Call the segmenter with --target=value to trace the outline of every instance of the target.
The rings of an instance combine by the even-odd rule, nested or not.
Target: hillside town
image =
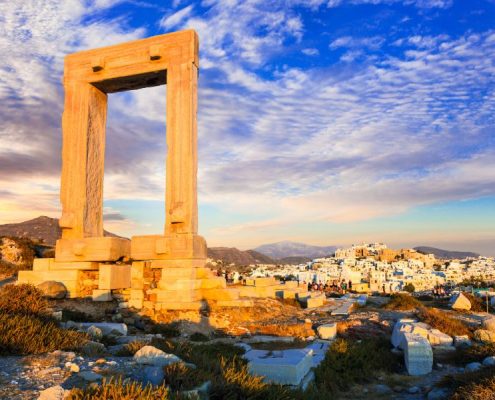
[[[334,256],[314,259],[310,262],[297,265],[272,265],[262,264],[252,265],[251,271],[245,276],[254,277],[264,277],[268,276],[281,278],[285,280],[295,280],[302,283],[315,283],[330,286],[336,282],[344,282],[358,292],[369,292],[392,293],[402,291],[409,285],[416,291],[429,291],[437,287],[453,287],[463,283],[490,282],[495,281],[495,258],[480,256],[476,258],[470,257],[463,259],[438,259],[432,254],[424,254],[412,249],[404,249],[396,250],[388,248],[386,244],[380,243],[364,243],[337,249]],[[231,272],[230,281],[235,283],[244,276],[238,272]],[[211,264],[217,268],[221,267],[217,261],[210,260]]]

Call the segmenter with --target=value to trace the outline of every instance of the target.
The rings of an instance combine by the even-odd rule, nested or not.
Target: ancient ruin
[[[194,30],[186,30],[107,47],[74,53],[66,56],[64,73],[65,105],[62,121],[63,136],[61,190],[62,215],[59,221],[63,237],[56,242],[55,259],[35,259],[33,271],[21,271],[18,281],[36,284],[48,281],[63,282],[71,297],[92,296],[95,301],[107,301],[112,299],[112,291],[118,291],[129,307],[148,310],[152,313],[159,310],[201,310],[207,301],[219,306],[250,306],[250,300],[239,297],[275,296],[275,290],[280,288],[272,278],[259,280],[243,288],[227,288],[225,278],[214,276],[211,270],[205,267],[207,251],[205,241],[198,233],[197,180],[197,119],[198,37]],[[168,152],[167,156],[165,197],[166,219],[163,234],[134,237],[130,240],[119,237],[103,237],[103,187],[107,94],[117,92],[154,86],[167,84],[167,100],[166,119]]]

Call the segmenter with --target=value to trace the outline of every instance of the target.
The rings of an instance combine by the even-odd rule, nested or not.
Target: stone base
[[[60,239],[56,241],[55,260],[59,262],[90,261],[96,262],[101,261],[116,261],[124,257],[129,257],[130,253],[131,242],[128,239],[115,237],[90,237],[92,238],[74,239]]]
[[[133,236],[131,240],[131,256],[133,260],[169,260],[173,261],[182,259],[185,260],[193,260],[197,259],[205,261],[207,256],[206,242],[202,236],[190,234],[175,234],[165,236],[159,235]]]

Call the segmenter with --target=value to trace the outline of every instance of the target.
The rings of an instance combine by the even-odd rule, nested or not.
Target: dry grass
[[[122,349],[117,353],[117,356],[121,356],[123,357],[130,356],[134,356],[135,353],[148,344],[147,342],[136,340],[138,341],[133,341],[124,345]]]
[[[201,370],[193,369],[182,363],[174,363],[163,368],[165,376],[165,383],[170,386],[170,389],[174,391],[190,390],[201,385],[209,379],[208,374]]]
[[[63,329],[57,326],[55,322],[37,316],[20,314],[18,315],[0,312],[0,354],[5,355],[18,355],[37,354],[59,350],[78,350],[88,339],[87,335],[79,332]]]
[[[5,313],[11,314],[34,315],[48,315],[48,301],[43,297],[43,293],[33,285],[25,284],[13,285],[15,284],[10,284],[0,288],[0,310]]]
[[[105,381],[100,385],[89,385],[82,389],[77,388],[71,390],[69,395],[65,400],[153,400],[168,400],[172,398],[169,393],[168,389],[165,385],[157,386],[148,385],[144,386],[138,382],[132,381],[111,380]]]
[[[399,293],[392,295],[389,302],[382,307],[387,310],[404,311],[409,311],[414,310],[422,306],[421,302],[409,294]]]
[[[486,357],[495,355],[495,343],[489,343],[483,344],[475,343],[471,346],[458,348],[455,354],[455,360],[458,364],[463,365],[470,362],[480,362]]]
[[[15,264],[2,259],[0,253],[0,276],[6,277],[16,275],[19,270],[31,270],[35,254],[34,247],[34,243],[30,239],[8,236],[0,236],[0,247],[3,243],[4,238],[11,241],[15,242],[15,245],[19,251],[19,255],[22,262]]]
[[[471,331],[465,323],[457,319],[452,317],[448,313],[434,308],[420,307],[417,314],[419,319],[423,322],[451,336],[466,335],[471,335]]]
[[[285,324],[279,323],[281,324],[268,324],[264,325],[260,324],[250,324],[246,325],[247,329],[252,333],[256,334],[276,336],[292,336],[298,338],[305,338],[309,336],[314,336],[315,333],[310,324]]]
[[[472,294],[467,292],[463,292],[463,295],[469,300],[471,304],[471,308],[470,311],[479,312],[486,312],[486,300],[475,296]]]

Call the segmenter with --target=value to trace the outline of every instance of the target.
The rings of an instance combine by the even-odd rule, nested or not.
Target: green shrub
[[[383,306],[383,308],[389,310],[408,311],[416,309],[421,307],[421,303],[415,298],[409,294],[401,293],[397,293],[392,295],[389,302]]]
[[[32,315],[48,315],[49,307],[47,300],[43,297],[43,293],[33,285],[27,284],[21,284],[17,285],[13,284],[9,284],[0,288],[0,310],[5,313],[13,314]]]
[[[467,325],[463,322],[457,319],[452,317],[445,312],[434,308],[420,307],[417,314],[419,319],[423,322],[429,325],[434,328],[439,330],[451,336],[466,335],[470,335],[471,333]]]
[[[199,332],[195,332],[190,336],[190,340],[196,342],[205,342],[209,340],[208,336],[205,335]]]
[[[59,350],[78,350],[88,339],[87,335],[79,332],[60,328],[54,321],[33,315],[11,314],[0,312],[0,354],[5,355],[18,355],[37,354]]]
[[[93,322],[96,320],[93,315],[77,310],[63,309],[62,312],[62,321],[66,321],[83,322]]]
[[[315,370],[315,385],[320,393],[333,394],[343,391],[349,390],[355,383],[368,381],[374,378],[379,372],[393,372],[401,367],[399,360],[390,350],[390,346],[388,340],[384,339],[365,339],[360,342],[354,342],[344,339],[337,339],[332,344],[327,352],[324,360]]]
[[[150,332],[151,333],[156,334],[160,334],[164,337],[176,337],[180,336],[180,331],[177,323],[171,323],[167,324],[156,324],[151,327]]]
[[[409,284],[405,285],[404,290],[405,291],[410,293],[414,293],[415,291],[415,286],[411,283],[407,283]]]
[[[76,388],[71,390],[69,395],[65,400],[152,400],[167,400],[171,399],[168,388],[164,385],[157,386],[153,386],[149,384],[145,386],[139,382],[133,381],[122,381],[121,379],[115,380],[110,379],[109,381],[104,380],[101,385],[91,385],[87,386],[82,389]]]

